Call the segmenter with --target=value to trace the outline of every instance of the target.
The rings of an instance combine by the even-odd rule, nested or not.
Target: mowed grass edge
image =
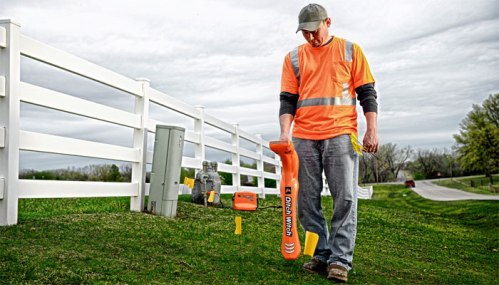
[[[301,271],[301,264],[309,258],[302,257],[294,261],[285,261],[280,254],[281,232],[281,209],[266,208],[253,212],[240,212],[225,208],[208,208],[190,203],[190,196],[180,196],[177,218],[170,219],[129,211],[129,198],[71,199],[36,199],[20,200],[19,225],[0,228],[0,283],[11,284],[285,284],[329,284],[324,275],[311,275]],[[496,284],[499,279],[499,205],[497,201],[432,202],[419,197],[410,190],[398,185],[386,185],[374,187],[374,200],[359,200],[357,244],[354,257],[354,269],[350,274],[350,284]],[[243,219],[243,235],[239,236],[234,234],[236,214]],[[280,198],[272,196],[260,201],[262,206],[280,205]],[[329,218],[332,211],[331,198],[325,198],[322,206]],[[224,205],[231,206],[231,196],[223,196]],[[300,232],[302,244],[305,236]]]
[[[445,187],[452,188],[460,190],[478,194],[493,195],[499,195],[499,192],[492,192],[489,185],[490,181],[490,178],[483,176],[476,176],[472,177],[449,178],[445,178],[438,180],[433,180],[432,183]],[[499,174],[497,174],[492,176],[493,180],[494,189],[497,189],[499,186]]]

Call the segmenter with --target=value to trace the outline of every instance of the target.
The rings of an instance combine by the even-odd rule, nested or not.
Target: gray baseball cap
[[[301,9],[298,17],[299,23],[298,28],[296,32],[303,30],[310,31],[314,31],[318,29],[322,21],[328,18],[325,8],[320,5],[316,4],[310,4]]]

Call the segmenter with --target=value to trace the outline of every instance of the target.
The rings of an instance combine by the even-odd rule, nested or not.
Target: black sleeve
[[[359,100],[361,106],[362,106],[364,113],[370,112],[374,112],[377,113],[378,106],[377,101],[377,95],[376,91],[374,87],[374,83],[369,83],[358,87],[355,90],[358,96],[357,97]]]
[[[284,114],[290,114],[294,116],[296,112],[297,106],[298,97],[300,97],[296,94],[292,94],[287,92],[281,92],[280,95],[280,105],[279,116],[283,115]]]

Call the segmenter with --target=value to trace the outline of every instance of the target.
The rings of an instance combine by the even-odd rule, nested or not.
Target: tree
[[[397,178],[400,171],[405,165],[412,153],[412,148],[409,146],[399,149],[396,144],[390,143],[380,146],[378,153],[376,155],[366,154],[360,157],[359,164],[359,180],[361,183],[384,182],[395,181]]]
[[[102,165],[90,165],[83,167],[75,168],[77,167],[69,167],[65,169],[44,170],[40,171],[32,170],[21,170],[19,176],[20,180],[21,179],[57,180],[76,181],[93,181],[116,182],[130,182],[131,176],[131,165],[121,166],[124,172],[122,173],[117,165],[113,164],[112,165],[104,164]]]
[[[377,159],[383,161],[380,170],[382,182],[395,181],[397,178],[400,171],[411,156],[412,152],[412,149],[409,145],[401,149],[398,149],[396,144],[390,143],[380,146],[380,155],[377,155],[378,158],[382,156],[382,159]]]
[[[125,182],[131,182],[132,174],[132,168],[131,164],[130,164],[126,163],[128,164],[124,164],[120,167],[120,171],[122,175],[124,183]]]
[[[123,180],[122,174],[120,173],[118,165],[112,164],[110,168],[109,174],[105,181],[112,182],[122,182]]]
[[[446,149],[445,148],[444,153],[442,159],[444,170],[445,168],[446,176],[449,177],[460,176],[464,173],[460,165],[457,161],[457,156],[455,152],[450,151],[450,152]]]
[[[416,156],[416,161],[420,168],[420,171],[427,179],[437,177],[438,170],[439,168],[438,155],[438,151],[439,150],[436,149],[432,150],[418,150]]]
[[[401,149],[396,152],[396,162],[394,165],[393,169],[395,178],[397,178],[399,173],[406,165],[409,160],[413,154],[414,151],[413,151],[412,147],[408,145]]]
[[[459,134],[454,135],[455,143],[455,148],[458,156],[458,160],[464,169],[471,171],[482,171],[486,176],[491,177],[491,174],[496,173],[499,169],[499,93],[488,97],[481,106],[474,104],[471,113],[470,111],[460,124],[460,130]]]
[[[378,182],[377,177],[377,170],[375,158],[373,155],[366,154],[361,156],[360,155],[359,164],[359,182],[361,183],[365,183]]]

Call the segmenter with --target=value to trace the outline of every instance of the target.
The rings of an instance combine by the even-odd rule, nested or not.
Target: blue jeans
[[[319,236],[319,240],[313,257],[329,264],[337,264],[351,270],[356,234],[357,214],[358,154],[353,150],[349,134],[336,137],[324,140],[310,140],[293,138],[293,142],[299,158],[299,171],[298,214],[300,223],[305,231],[316,232]],[[322,210],[321,201],[321,192],[323,188],[322,172],[324,171],[333,201],[333,216],[331,220],[331,231],[328,230],[328,226]]]

